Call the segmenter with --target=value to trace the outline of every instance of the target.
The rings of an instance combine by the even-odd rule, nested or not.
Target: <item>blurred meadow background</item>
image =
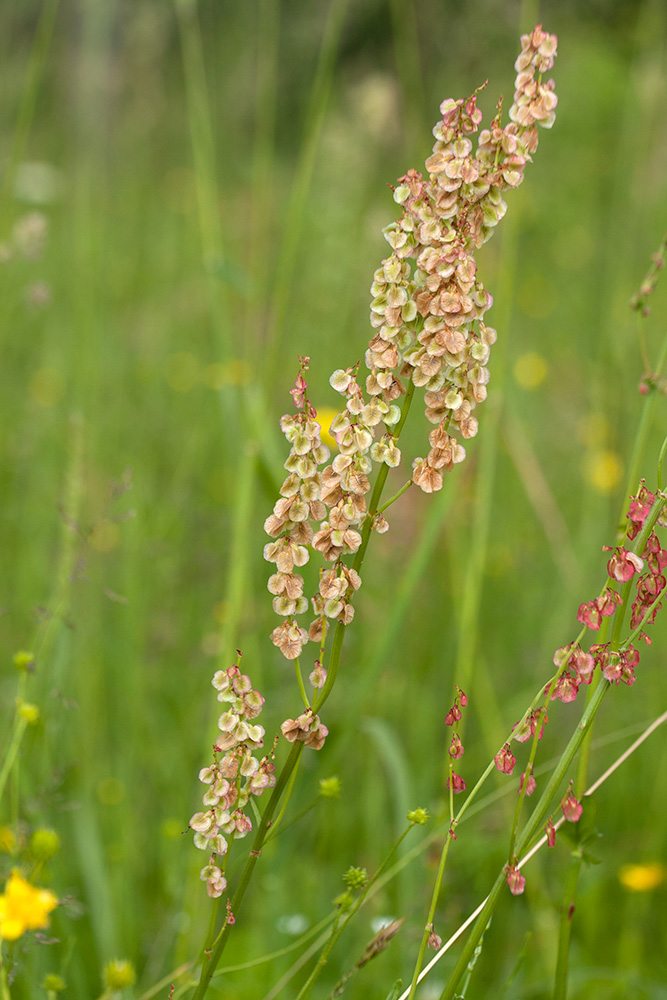
[[[496,298],[490,321],[499,331],[479,435],[440,495],[409,492],[389,511],[390,532],[373,538],[336,688],[323,713],[331,734],[321,754],[307,752],[281,835],[266,848],[223,964],[238,966],[289,946],[328,913],[349,864],[375,869],[403,828],[406,810],[425,805],[436,818],[407,838],[399,871],[366,905],[330,961],[316,994],[324,998],[362,953],[382,917],[407,917],[391,948],[349,982],[349,997],[384,997],[397,976],[409,982],[439,853],[448,710],[456,678],[469,697],[464,775],[472,783],[551,671],[552,651],[575,637],[577,606],[598,593],[606,574],[602,544],[613,544],[642,403],[637,387],[644,372],[631,300],[667,227],[667,10],[662,0],[472,0],[200,0],[23,0],[0,8],[1,282],[4,340],[0,427],[2,696],[8,733],[16,689],[13,653],[34,650],[38,666],[25,695],[42,713],[23,741],[19,777],[4,796],[3,877],[12,866],[11,845],[41,825],[57,830],[63,847],[40,880],[69,901],[52,917],[52,944],[29,944],[14,995],[39,998],[45,972],[59,972],[71,997],[97,997],[104,962],[123,956],[137,968],[136,998],[197,954],[210,913],[187,820],[199,805],[198,769],[207,763],[218,709],[209,678],[241,648],[244,670],[265,696],[266,743],[300,704],[292,672],[268,637],[274,625],[262,526],[275,501],[287,448],[278,428],[301,355],[311,356],[310,396],[319,408],[339,405],[328,374],[364,358],[372,273],[388,250],[380,230],[398,215],[387,185],[428,156],[440,102],[490,82],[479,100],[488,122],[500,92],[510,104],[520,34],[539,22],[559,36],[557,124],[547,132],[496,236],[480,253],[483,282]],[[571,998],[667,998],[667,745],[661,729],[596,795],[600,863],[583,871],[574,923]],[[561,887],[569,856],[563,845],[528,865],[526,895],[502,898],[476,967],[471,996],[550,997]],[[507,849],[508,785],[497,775],[497,799],[458,832],[435,928],[445,939],[486,894]],[[595,778],[667,703],[667,614],[662,613],[633,686],[610,691],[596,725],[590,772]],[[227,1000],[296,995],[294,983],[274,989],[300,950],[214,981]],[[654,489],[657,454],[667,426],[665,398],[658,397],[639,472]],[[558,754],[582,707],[557,704],[539,760]],[[667,282],[654,295],[646,332],[654,365],[665,333]],[[319,780],[338,774],[342,792],[290,826],[287,821],[317,797]],[[422,454],[427,426],[417,406],[406,430],[405,457]],[[456,948],[420,989],[421,1000],[439,996]],[[232,854],[232,877],[248,841]]]

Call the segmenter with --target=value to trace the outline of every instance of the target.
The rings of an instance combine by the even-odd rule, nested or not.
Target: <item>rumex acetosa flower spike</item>
[[[219,701],[228,706],[218,719],[219,735],[213,747],[214,755],[213,762],[199,771],[199,779],[206,787],[202,801],[205,808],[191,817],[189,824],[194,833],[194,845],[210,854],[209,863],[201,869],[200,878],[206,883],[208,895],[215,899],[224,893],[227,882],[217,860],[228,852],[229,844],[228,837],[233,834],[235,839],[243,839],[252,829],[252,822],[243,811],[252,795],[258,796],[275,785],[274,765],[269,755],[258,760],[253,751],[263,746],[264,727],[253,722],[261,712],[264,701],[263,695],[253,688],[249,677],[241,672],[237,663],[227,669],[217,671],[212,680]]]
[[[489,238],[507,210],[503,190],[520,186],[525,166],[538,145],[537,124],[551,127],[557,102],[552,81],[542,83],[542,73],[553,66],[558,41],[539,27],[523,38],[509,125],[501,128],[501,104],[490,128],[480,132],[475,150],[472,138],[478,131],[482,120],[476,92],[467,99],[445,100],[440,107],[442,118],[434,128],[435,146],[425,165],[426,176],[411,168],[394,187],[394,199],[403,209],[403,217],[383,230],[393,252],[375,273],[372,287],[371,324],[376,331],[365,358],[371,373],[365,384],[369,393],[392,403],[404,390],[401,376],[425,390],[426,418],[437,426],[437,438],[426,458],[418,457],[413,461],[413,481],[426,493],[442,489],[443,474],[465,458],[465,450],[458,440],[474,437],[479,426],[473,411],[486,397],[489,372],[487,365],[497,331],[485,324],[484,315],[494,301],[479,279],[474,252]]]

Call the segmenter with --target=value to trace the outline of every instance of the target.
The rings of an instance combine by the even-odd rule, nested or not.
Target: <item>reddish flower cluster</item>
[[[462,716],[462,708],[467,707],[467,696],[457,685],[457,692],[453,706],[446,715],[445,724],[454,729],[448,752],[452,760],[460,759],[464,753],[464,748],[458,733],[458,726]],[[454,795],[466,790],[465,780],[459,775],[455,774],[450,764],[450,773],[446,784],[447,788],[452,788]]]
[[[496,755],[495,754],[494,761],[496,767],[500,772],[508,775],[512,775],[516,763],[516,759],[511,752],[509,743],[506,743]]]
[[[666,587],[666,579],[663,571],[667,565],[667,549],[662,548],[656,532],[652,531],[641,554],[645,563],[645,572],[639,574],[636,586],[636,596],[632,606],[631,626],[635,629],[643,620],[647,624],[652,624],[662,604],[661,600],[654,604]],[[655,495],[642,484],[638,496],[632,500],[628,514],[630,525],[627,538],[633,539],[639,534],[656,499]],[[657,520],[657,524],[662,527],[667,527],[667,508],[664,504]],[[648,617],[647,612],[654,605]]]
[[[664,572],[667,562],[667,549],[663,549],[655,531],[651,531],[641,554],[630,551],[624,546],[604,547],[603,551],[612,553],[606,565],[610,579],[625,585],[636,577],[635,598],[632,604],[631,629],[652,624],[662,603],[660,597],[667,583]],[[559,674],[552,697],[567,702],[576,698],[580,684],[590,683],[594,669],[598,666],[604,678],[611,682],[631,685],[636,681],[635,670],[639,662],[639,652],[634,645],[627,643],[617,650],[611,648],[609,643],[593,644],[589,653],[584,653],[576,643],[556,651],[554,662],[559,669]],[[621,596],[607,585],[601,596],[580,606],[577,617],[580,622],[593,631],[599,630],[604,617],[612,616],[622,601]],[[632,499],[628,514],[629,525],[626,538],[631,541],[637,538],[657,498],[642,484],[638,496]],[[655,523],[667,527],[667,512],[664,505]],[[648,645],[651,640],[641,631],[640,635]]]
[[[529,713],[527,717],[513,727],[513,738],[522,743],[535,736],[539,729],[538,739],[542,738],[544,730],[544,726],[548,721],[548,716],[544,708],[536,708]]]
[[[553,700],[560,700],[564,702],[570,702],[576,700],[580,684],[590,684],[595,666],[595,660],[593,654],[584,652],[576,642],[568,646],[559,648],[554,655],[553,661],[555,666],[559,668],[559,675],[554,689],[551,696]],[[547,684],[545,691],[549,690],[550,684]]]
[[[275,785],[274,765],[268,756],[259,760],[253,756],[253,750],[263,745],[264,727],[250,722],[260,714],[264,701],[263,695],[253,689],[249,677],[241,673],[237,664],[225,670],[217,671],[212,680],[218,700],[231,706],[219,717],[218,726],[221,734],[214,745],[214,762],[199,772],[199,780],[208,787],[202,799],[205,811],[194,814],[188,824],[194,832],[194,843],[200,849],[211,853],[210,861],[200,872],[201,879],[206,882],[208,895],[215,898],[221,895],[227,883],[222,870],[216,862],[216,856],[224,856],[229,848],[225,835],[233,834],[235,840],[244,837],[252,830],[252,822],[243,811],[251,795],[260,796],[264,790]],[[225,755],[218,760],[218,752]]]
[[[614,591],[609,588],[605,588],[603,594],[597,598],[587,603],[583,603],[579,608],[577,616],[577,620],[591,630],[599,630],[602,624],[602,619],[613,615],[617,606],[621,601],[620,596]]]

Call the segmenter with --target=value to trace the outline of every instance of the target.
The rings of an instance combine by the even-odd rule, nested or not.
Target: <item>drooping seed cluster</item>
[[[194,833],[194,842],[197,847],[210,853],[210,861],[200,872],[201,879],[206,882],[208,895],[219,898],[227,884],[223,871],[217,863],[217,858],[226,855],[229,845],[227,838],[242,839],[252,830],[252,822],[244,811],[251,795],[260,796],[264,790],[275,785],[274,765],[268,755],[258,760],[252,752],[262,746],[265,732],[262,726],[252,722],[261,712],[265,698],[253,688],[249,677],[241,673],[237,664],[225,670],[217,671],[212,680],[218,700],[230,706],[218,719],[219,736],[214,745],[214,762],[199,772],[199,780],[208,787],[202,799],[205,810],[192,815],[189,824]]]
[[[376,330],[365,359],[371,372],[366,384],[368,393],[394,401],[404,389],[400,376],[411,378],[416,386],[425,388],[426,417],[438,427],[430,436],[431,451],[413,463],[413,481],[428,493],[442,488],[442,474],[465,458],[465,450],[450,432],[454,428],[463,439],[474,437],[479,426],[472,410],[486,398],[489,375],[487,364],[496,333],[483,319],[493,300],[478,278],[474,251],[488,240],[507,210],[502,191],[521,185],[525,166],[538,145],[537,124],[551,127],[557,102],[552,81],[543,84],[540,74],[553,66],[558,39],[539,28],[523,37],[510,124],[500,127],[500,109],[490,128],[480,132],[475,153],[470,136],[477,133],[482,119],[475,92],[468,100],[445,100],[441,106],[442,118],[434,130],[436,141],[426,165],[428,179],[413,169],[403,176],[394,190],[394,200],[403,207],[403,217],[384,231],[393,252],[375,273],[372,288],[371,323]]]
[[[274,595],[273,606],[275,613],[285,617],[285,621],[272,632],[271,639],[287,659],[297,659],[308,636],[307,631],[298,625],[294,616],[308,610],[308,599],[303,595],[304,579],[293,570],[308,563],[314,536],[311,520],[319,521],[325,516],[326,508],[322,500],[322,476],[318,468],[329,456],[329,449],[321,442],[321,429],[315,418],[315,413],[307,402],[307,386],[304,375],[310,359],[302,357],[300,370],[292,394],[298,412],[294,415],[286,415],[281,418],[281,428],[291,448],[285,465],[288,475],[280,489],[281,496],[264,525],[267,534],[278,540],[265,545],[263,558],[276,564],[276,571],[269,580],[268,589]]]
[[[401,219],[384,230],[392,251],[375,273],[372,288],[371,323],[375,331],[364,357],[369,373],[361,385],[358,366],[334,371],[329,383],[346,401],[330,428],[339,450],[330,465],[320,469],[329,457],[314,410],[307,397],[305,358],[292,392],[297,414],[282,417],[281,426],[291,448],[285,467],[289,474],[265,529],[273,540],[264,549],[265,558],[277,565],[269,583],[275,611],[286,620],[272,631],[271,639],[287,659],[298,659],[307,640],[324,644],[330,620],[348,625],[355,613],[350,600],[362,581],[342,560],[361,546],[373,461],[394,468],[402,461],[395,430],[402,414],[396,401],[404,394],[406,377],[425,391],[426,417],[436,427],[430,432],[428,456],[413,461],[413,481],[428,493],[442,488],[443,474],[465,459],[465,449],[458,441],[477,434],[476,406],[486,398],[489,354],[497,333],[483,319],[493,300],[478,278],[475,251],[490,237],[506,210],[503,191],[520,185],[525,166],[538,145],[537,124],[553,125],[556,100],[552,82],[542,83],[541,74],[552,67],[558,41],[539,27],[523,38],[510,123],[501,128],[501,105],[491,127],[480,132],[475,152],[471,138],[479,129],[482,117],[475,92],[468,100],[446,100],[441,106],[442,118],[435,127],[433,153],[426,162],[427,178],[413,169],[398,181],[393,198],[404,209]],[[313,549],[333,566],[321,572],[318,590],[312,600],[315,617],[306,629],[295,618],[308,609],[303,577],[294,570],[305,566]],[[388,527],[385,517],[375,515],[371,527],[381,533]],[[321,664],[310,677],[323,684]]]
[[[362,542],[359,529],[367,510],[365,496],[370,488],[368,474],[372,465],[368,453],[374,438],[370,428],[384,416],[388,416],[389,407],[381,401],[363,405],[360,388],[352,371],[334,373],[332,383],[347,399],[346,410],[335,418],[340,451],[331,464],[320,472],[320,466],[329,456],[329,450],[322,443],[315,411],[308,402],[305,375],[309,359],[301,358],[301,369],[292,393],[299,413],[281,418],[281,428],[292,448],[285,465],[289,474],[281,488],[281,496],[264,526],[267,533],[278,540],[265,545],[264,558],[276,564],[277,572],[270,577],[268,588],[274,595],[273,608],[287,620],[272,632],[271,639],[287,659],[297,659],[307,639],[322,643],[330,618],[349,625],[354,613],[349,599],[361,584],[360,575],[341,561],[341,556],[356,552]],[[318,591],[312,601],[315,617],[308,630],[299,626],[294,616],[308,610],[308,601],[303,595],[304,579],[293,571],[309,562],[311,549],[319,552],[326,561],[334,563],[333,568],[321,571]]]

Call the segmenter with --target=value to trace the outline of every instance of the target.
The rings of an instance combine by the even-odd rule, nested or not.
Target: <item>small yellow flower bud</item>
[[[32,671],[34,668],[34,657],[32,653],[24,651],[18,651],[13,658],[13,663],[15,668],[20,671]]]
[[[341,787],[341,782],[337,775],[320,780],[319,785],[320,795],[324,798],[336,799],[340,797]]]
[[[53,973],[48,973],[45,977],[42,983],[42,989],[49,994],[63,992],[66,987],[66,982],[60,975]]]
[[[35,705],[21,701],[18,705],[18,715],[30,725],[37,723],[40,717],[39,708]]]
[[[104,970],[103,978],[106,989],[113,991],[121,990],[134,984],[136,977],[134,966],[129,960],[120,960],[116,959],[107,963]]]
[[[53,857],[59,852],[61,845],[60,838],[56,831],[48,828],[38,828],[32,834],[29,844],[30,850],[35,859],[41,862],[47,861]]]
[[[429,819],[429,815],[427,810],[423,808],[418,808],[407,813],[407,818],[410,823],[418,825],[425,825]]]

